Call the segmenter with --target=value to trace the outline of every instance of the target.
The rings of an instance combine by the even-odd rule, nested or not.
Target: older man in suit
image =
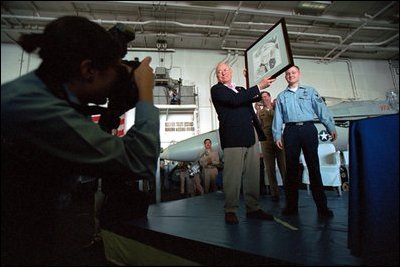
[[[223,175],[225,199],[225,222],[228,224],[236,224],[239,222],[236,215],[239,204],[241,181],[243,176],[243,188],[244,198],[246,205],[247,218],[266,220],[273,220],[273,216],[263,211],[259,205],[259,196],[260,192],[259,185],[260,174],[259,161],[259,152],[258,141],[266,139],[265,138],[252,105],[252,103],[260,100],[260,90],[264,89],[270,85],[275,79],[264,78],[259,84],[247,89],[239,87],[232,83],[232,70],[230,66],[224,63],[219,63],[216,68],[216,74],[218,81],[211,89],[211,95],[214,106],[218,115],[219,125],[220,142],[224,153],[224,171]]]

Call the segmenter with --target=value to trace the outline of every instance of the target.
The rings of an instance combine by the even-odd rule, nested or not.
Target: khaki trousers
[[[260,184],[260,163],[258,139],[256,137],[256,143],[250,147],[232,147],[224,149],[224,160],[223,183],[225,198],[225,203],[224,208],[225,212],[236,212],[239,206],[240,191],[243,178],[243,192],[246,205],[246,212],[252,212],[259,209]]]
[[[217,190],[216,182],[216,178],[218,174],[218,169],[215,167],[211,168],[203,168],[204,180],[204,191],[205,193],[214,192]]]

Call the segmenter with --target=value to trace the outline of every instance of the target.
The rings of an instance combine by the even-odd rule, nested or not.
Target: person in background
[[[267,188],[267,184],[265,174],[265,166],[262,152],[259,153],[260,167],[260,195],[267,195],[268,193]],[[260,152],[261,150],[261,143],[260,145]]]
[[[189,182],[189,162],[184,161],[180,161],[178,164],[178,168],[180,172],[180,192],[181,196],[185,196],[186,192],[188,192],[189,188],[189,185],[186,184]]]
[[[237,87],[232,81],[232,69],[227,63],[219,63],[216,67],[216,74],[218,83],[211,88],[211,95],[212,101],[218,115],[219,125],[219,134],[224,156],[224,169],[223,176],[225,200],[224,210],[225,212],[225,222],[228,224],[235,224],[239,223],[236,213],[239,206],[240,191],[243,178],[243,189],[244,199],[246,203],[246,216],[251,219],[274,220],[273,216],[262,210],[259,205],[260,187],[259,181],[260,177],[258,140],[265,138],[252,105],[252,103],[260,100],[260,90],[269,86],[275,79],[263,78],[259,84],[249,88]]]
[[[197,162],[193,162],[191,166],[190,171],[189,178],[190,176],[190,182],[188,185],[192,187],[188,190],[191,197],[195,196],[198,194],[202,195],[204,194],[204,190],[201,184],[201,179],[200,174],[201,176],[200,164],[196,161]]]
[[[264,159],[262,151],[261,142],[259,142],[260,146],[259,152],[260,168],[260,195],[265,195],[269,194],[269,190],[268,192],[267,187],[268,183],[266,181],[265,168]],[[256,115],[258,115],[258,113],[261,109],[262,103],[261,101],[253,104],[255,109]]]
[[[169,94],[170,94],[170,104],[172,105],[176,105],[180,104],[180,97],[176,89],[172,89]]]
[[[204,145],[204,150],[201,154],[199,158],[200,165],[202,166],[203,175],[204,179],[204,191],[205,193],[214,192],[217,190],[216,180],[217,174],[218,176],[218,171],[217,167],[220,163],[218,152],[212,150],[212,141],[208,138],[203,141]]]
[[[276,100],[276,105],[272,129],[274,140],[280,149],[285,149],[286,155],[287,177],[286,175],[285,186],[286,206],[282,212],[283,215],[298,215],[298,187],[299,159],[301,151],[303,151],[310,177],[310,182],[313,198],[317,208],[318,217],[329,218],[334,216],[333,212],[327,207],[327,199],[324,190],[321,177],[318,153],[318,132],[313,122],[315,113],[331,135],[333,142],[337,136],[333,118],[326,105],[317,91],[313,87],[300,84],[300,70],[298,66],[293,66],[285,72],[285,78],[288,83],[287,88],[279,94]],[[285,127],[282,135],[283,123]]]
[[[267,173],[272,201],[277,202],[280,200],[280,195],[279,188],[276,175],[276,170],[275,166],[277,160],[278,167],[283,181],[285,181],[286,173],[285,158],[285,154],[283,149],[279,149],[276,145],[273,138],[272,131],[272,125],[274,114],[274,108],[271,99],[270,93],[264,90],[261,95],[263,106],[262,110],[256,108],[258,117],[261,123],[262,128],[264,133],[266,137],[266,141],[261,141],[261,145],[266,172]]]
[[[166,160],[162,159],[160,161],[160,167],[159,165],[160,173],[160,187],[162,192],[168,189],[169,189],[168,179],[167,181],[166,176],[165,165],[165,161]]]
[[[64,243],[55,235],[60,225],[57,208],[59,195],[66,180],[83,175],[94,177],[102,177],[103,181],[115,182],[133,177],[151,177],[155,176],[160,149],[159,130],[159,111],[153,104],[154,73],[149,64],[151,59],[146,57],[135,70],[121,63],[122,48],[120,43],[108,32],[99,25],[85,18],[77,16],[65,16],[50,22],[40,34],[22,35],[18,42],[25,52],[34,52],[38,47],[42,61],[38,69],[1,86],[1,128],[2,150],[1,187],[1,257],[2,265],[16,265],[20,266],[35,265],[45,266],[62,264],[56,256],[62,254],[66,251],[56,251],[57,244]],[[121,83],[122,74],[125,78],[124,82],[132,88],[132,83],[136,84],[138,96],[135,115],[135,123],[122,138],[107,133],[94,123],[85,111],[89,108],[89,103],[103,104],[112,91]],[[128,108],[120,111],[125,112]]]

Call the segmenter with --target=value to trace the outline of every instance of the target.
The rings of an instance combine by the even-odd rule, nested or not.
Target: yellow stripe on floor
[[[279,223],[288,228],[292,230],[297,230],[299,229],[282,220],[276,217],[274,217],[274,220]]]

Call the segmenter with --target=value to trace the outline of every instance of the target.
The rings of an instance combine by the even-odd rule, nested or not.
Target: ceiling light
[[[333,2],[329,1],[303,1],[300,3],[300,7],[302,8],[306,8],[320,10],[327,8]]]

